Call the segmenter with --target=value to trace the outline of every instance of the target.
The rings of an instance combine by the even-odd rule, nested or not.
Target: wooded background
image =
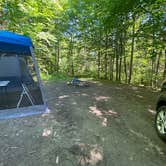
[[[35,50],[42,73],[49,75],[64,74],[72,76],[77,75],[87,77],[92,77],[98,79],[103,79],[127,83],[138,84],[155,87],[159,86],[166,76],[166,50],[165,46],[166,28],[166,0],[0,0],[0,29],[7,30],[27,35],[31,37],[35,46]]]

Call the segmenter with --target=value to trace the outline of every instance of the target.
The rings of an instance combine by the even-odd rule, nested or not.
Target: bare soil
[[[79,87],[69,86],[64,82],[52,83],[45,83],[46,96],[51,113],[39,115],[31,116],[23,118],[0,121],[0,166],[85,166],[90,165],[103,166],[166,166],[166,144],[159,139],[154,128],[155,106],[158,94],[149,89],[119,84],[115,84],[108,82],[91,82],[89,87]]]

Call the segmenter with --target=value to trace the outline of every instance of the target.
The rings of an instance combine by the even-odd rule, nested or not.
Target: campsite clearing
[[[155,166],[157,165],[164,166],[166,162],[166,145],[157,137],[153,124],[154,120],[155,104],[158,93],[144,88],[118,84],[113,84],[109,82],[92,82],[89,87],[81,87],[67,86],[65,82],[52,83],[45,83],[45,89],[49,107],[53,111],[49,114],[37,115],[24,118],[0,121],[0,166],[56,166],[69,166],[88,165],[107,166]]]

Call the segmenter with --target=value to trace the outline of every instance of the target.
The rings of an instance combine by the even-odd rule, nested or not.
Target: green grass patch
[[[72,79],[72,77],[70,77],[62,73],[52,74],[54,75],[49,75],[42,73],[41,74],[41,79],[44,81],[68,81]]]

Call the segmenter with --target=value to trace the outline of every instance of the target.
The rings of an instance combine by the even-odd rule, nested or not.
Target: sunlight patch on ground
[[[82,146],[81,144],[81,148],[80,146],[82,153],[80,153],[85,155],[81,155],[79,158],[79,164],[82,166],[86,166],[87,164],[90,165],[96,165],[100,162],[103,161],[103,152],[102,148],[97,145],[87,145],[83,144]]]
[[[89,107],[90,111],[88,112],[92,112],[90,113],[94,114],[99,117],[103,115],[101,111],[95,106],[91,106]]]
[[[51,135],[52,134],[52,130],[50,129],[44,129],[42,135],[43,137],[47,137]]]
[[[102,125],[106,127],[107,125],[107,118],[103,118]]]
[[[77,103],[76,102],[72,102],[73,105],[77,105]]]
[[[62,99],[67,98],[70,96],[68,95],[61,95],[63,96],[59,96],[58,99]]]
[[[153,109],[148,108],[148,112],[149,112],[153,115],[157,114],[156,113],[156,111],[152,110]]]
[[[83,96],[88,96],[88,94],[84,93],[80,94]]]
[[[55,106],[63,106],[64,104],[65,103],[61,100],[57,100],[59,101],[54,101],[55,103],[54,102]]]
[[[102,124],[105,128],[107,125],[107,118],[103,117],[103,112],[102,114],[101,110],[99,110],[96,106],[93,106],[89,107],[90,111],[89,112],[93,114],[102,120]]]
[[[114,116],[118,116],[118,113],[114,111],[110,110],[106,111],[103,112],[107,115]]]
[[[118,117],[119,116],[117,112],[110,110],[106,111],[102,111],[95,106],[90,106],[89,109],[90,109],[89,112],[93,114],[102,120],[102,124],[104,127],[108,126],[108,118],[106,117],[111,116]]]
[[[108,101],[109,98],[110,100],[110,97],[106,96],[99,96],[94,98],[98,101]]]
[[[139,98],[143,98],[143,96],[139,95],[135,95]]]
[[[96,165],[98,162],[103,160],[103,156],[101,150],[96,147],[94,148],[90,151],[90,156],[89,163],[93,165]]]

